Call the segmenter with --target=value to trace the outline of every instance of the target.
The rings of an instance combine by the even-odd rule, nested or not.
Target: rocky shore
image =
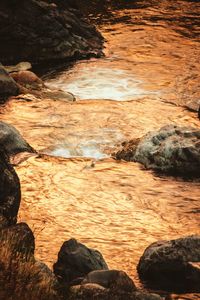
[[[29,61],[33,63],[39,63],[56,61],[61,60],[68,60],[93,56],[102,56],[103,36],[96,30],[94,26],[85,21],[81,15],[79,10],[74,8],[73,3],[69,3],[63,7],[61,4],[49,3],[45,1],[33,0],[23,1],[3,0],[0,4],[0,29],[1,27],[0,36],[1,42],[0,57],[2,64],[8,64],[17,63],[21,61]]]
[[[5,300],[47,300],[90,300],[146,300],[173,299],[172,293],[200,293],[200,235],[192,235],[169,240],[160,240],[151,244],[146,248],[137,265],[137,270],[143,289],[136,284],[123,270],[110,269],[102,254],[97,250],[90,248],[73,238],[63,241],[57,259],[51,269],[46,265],[36,259],[35,250],[35,234],[28,224],[17,221],[21,198],[20,180],[13,166],[31,156],[42,157],[42,154],[29,144],[15,127],[1,121],[0,126],[0,262],[0,299]],[[85,22],[78,11],[79,3],[60,1],[40,1],[36,0],[22,1],[9,1],[1,1],[0,8],[1,19],[0,24],[2,29],[0,35],[3,42],[0,52],[1,61],[6,64],[27,60],[36,63],[103,55],[101,51],[103,39],[93,26]],[[141,138],[136,138],[128,142],[124,142],[121,147],[113,156],[117,159],[142,163],[147,168],[167,174],[184,174],[199,177],[200,157],[200,131],[196,128],[179,126],[172,124],[148,133]],[[57,90],[49,89],[39,77],[31,71],[29,63],[22,63],[16,66],[5,68],[0,64],[0,101],[5,104],[11,95],[17,102],[18,96],[26,101],[31,101],[36,98],[41,99],[60,100],[72,103],[76,100],[72,94]],[[152,294],[147,290],[163,291]],[[84,165],[82,169],[93,168],[95,164],[90,167]],[[39,189],[35,189],[34,193],[40,193]],[[122,192],[120,198],[125,194]],[[123,260],[123,256],[118,259]],[[115,191],[114,187],[112,197]]]

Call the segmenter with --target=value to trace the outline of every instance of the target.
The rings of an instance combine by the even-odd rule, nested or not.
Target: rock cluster
[[[12,300],[14,296],[15,300],[35,299],[42,300],[86,300],[90,299],[103,300],[159,300],[164,299],[160,296],[155,294],[146,293],[137,289],[133,281],[125,272],[117,270],[109,270],[107,265],[103,257],[100,252],[89,248],[74,239],[69,240],[64,242],[58,254],[58,259],[54,266],[54,273],[44,264],[36,260],[34,256],[35,244],[33,233],[26,223],[16,223],[21,196],[19,178],[9,162],[9,155],[16,151],[33,150],[12,126],[1,122],[3,132],[7,130],[6,141],[2,145],[0,152],[0,266],[0,299]],[[138,272],[141,279],[147,287],[167,290],[171,292],[178,291],[200,292],[200,280],[200,236],[191,236],[175,240],[156,242],[148,247],[141,258],[138,265]]]
[[[200,130],[192,127],[182,127],[174,125],[168,125],[163,127],[159,130],[154,132],[150,132],[140,139],[133,140],[122,144],[122,149],[113,155],[118,159],[123,159],[129,161],[141,162],[146,168],[161,172],[178,174],[182,174],[186,176],[200,176]]]
[[[25,60],[37,63],[47,61],[52,61],[66,59],[82,58],[89,56],[98,56],[102,55],[102,50],[103,39],[100,33],[91,25],[85,21],[78,10],[74,9],[72,2],[62,6],[52,3],[47,3],[46,1],[34,0],[19,1],[15,0],[2,0],[0,3],[0,34],[1,44],[0,51],[1,63],[6,64],[17,63]]]

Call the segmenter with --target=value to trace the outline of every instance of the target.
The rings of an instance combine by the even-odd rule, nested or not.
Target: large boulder
[[[14,169],[10,164],[8,160],[9,160],[5,150],[4,151],[1,144],[0,153],[0,228],[2,228],[16,223],[21,197],[20,182],[18,177]]]
[[[192,127],[181,127],[174,125],[168,125],[163,127],[159,130],[154,132],[150,132],[140,139],[136,139],[129,142],[123,143],[122,148],[118,152],[114,154],[117,159],[123,159],[129,161],[141,162],[146,168],[162,172],[187,175],[200,176],[200,130]]]
[[[17,129],[11,125],[4,122],[0,121],[0,147],[4,148],[8,156],[14,155],[21,152],[27,152],[34,153],[36,152],[25,140],[21,135]]]
[[[93,25],[89,25],[81,16],[78,10],[74,9],[72,2],[65,7],[44,1],[36,0],[28,0],[24,1],[12,0],[0,0],[0,37],[1,41],[0,54],[1,60],[3,64],[8,64],[26,60],[37,63],[47,61],[52,61],[64,59],[68,59],[81,58],[89,56],[98,56],[102,54],[101,50],[103,42],[103,38]]]
[[[0,102],[5,102],[5,101],[9,96],[13,96],[18,95],[19,89],[16,83],[6,70],[4,68],[0,62]]]
[[[103,270],[109,269],[103,257],[99,251],[87,248],[86,246],[78,242],[74,239],[70,239],[63,244],[58,254],[58,258],[57,262],[53,265],[54,272],[58,278],[62,281],[67,282],[65,283],[71,284],[75,282],[79,283],[88,273],[94,270]]]
[[[137,269],[138,269],[139,276],[143,282],[151,288],[162,289],[175,292],[200,292],[200,236],[194,235],[169,241],[162,241],[156,242],[150,245],[144,252],[144,253],[140,259]]]

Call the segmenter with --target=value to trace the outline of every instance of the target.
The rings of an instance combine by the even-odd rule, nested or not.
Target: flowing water
[[[20,176],[23,196],[20,212],[20,220],[28,223],[34,231],[36,239],[36,256],[51,266],[56,259],[57,253],[62,243],[73,236],[88,246],[99,249],[111,268],[124,269],[140,287],[136,269],[136,265],[145,248],[152,242],[162,239],[171,239],[187,235],[200,233],[200,218],[199,181],[185,181],[180,178],[157,176],[150,171],[144,170],[140,164],[114,161],[110,156],[116,145],[125,140],[140,137],[151,130],[159,129],[162,125],[173,124],[200,127],[200,123],[195,112],[188,111],[185,106],[197,107],[200,99],[200,66],[199,62],[200,52],[199,40],[200,26],[199,22],[200,4],[196,1],[164,1],[136,1],[135,6],[113,10],[111,18],[94,17],[106,41],[105,58],[77,62],[72,68],[64,67],[61,71],[48,73],[45,80],[47,85],[69,91],[76,95],[77,101],[72,103],[47,99],[37,99],[27,102],[22,98],[8,103],[1,113],[1,119],[16,126],[32,146],[48,155],[36,158],[31,158],[18,166],[17,171]],[[189,295],[184,297],[198,299],[200,295]]]

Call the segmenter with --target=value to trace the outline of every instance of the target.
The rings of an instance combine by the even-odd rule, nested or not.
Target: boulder
[[[139,276],[142,281],[151,288],[162,289],[175,292],[200,292],[200,236],[195,235],[177,239],[169,241],[162,241],[156,242],[150,245],[144,252],[144,253],[140,259],[137,269],[138,269]]]
[[[3,64],[9,64],[16,63],[20,61],[28,61],[37,63],[67,59],[82,58],[90,56],[98,56],[102,55],[103,38],[99,32],[83,18],[78,10],[73,7],[73,1],[67,5],[62,6],[51,3],[47,3],[46,1],[34,0],[19,1],[13,0],[0,0],[0,37],[1,41],[0,54],[1,60]]]
[[[86,246],[80,243],[75,239],[70,239],[63,244],[58,254],[58,258],[57,262],[53,265],[54,272],[59,279],[71,285],[71,284],[75,282],[80,283],[87,274],[93,270],[97,270],[108,269],[108,267],[103,257],[99,251],[87,248]]]
[[[4,122],[0,121],[0,147],[2,147],[4,148],[7,155],[9,156],[14,155],[21,152],[25,152],[36,153],[36,152],[25,140],[21,135],[17,129],[11,125]]]
[[[3,102],[10,96],[13,96],[18,95],[19,89],[16,83],[6,70],[4,68],[0,62],[0,101]]]
[[[166,173],[181,174],[187,176],[200,176],[200,131],[198,128],[186,127],[182,127],[174,125],[163,126],[160,130],[154,132],[150,132],[140,139],[136,139],[129,142],[123,143],[121,150],[113,155],[118,159],[123,159],[129,161],[141,162],[146,168]]]
[[[20,182],[18,177],[13,167],[10,165],[8,155],[7,157],[6,151],[3,150],[2,146],[1,144],[0,153],[0,228],[3,228],[10,225],[15,224],[17,220],[17,216],[19,208],[21,197]]]

